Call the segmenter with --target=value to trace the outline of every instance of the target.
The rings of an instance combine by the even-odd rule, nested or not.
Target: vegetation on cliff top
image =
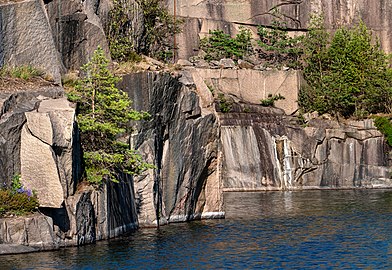
[[[205,51],[204,59],[208,61],[224,58],[241,59],[248,59],[252,56],[258,58],[259,63],[266,67],[270,66],[278,68],[284,66],[298,69],[302,69],[306,83],[299,93],[298,103],[302,113],[317,111],[321,114],[328,113],[334,116],[347,118],[351,117],[362,118],[379,113],[392,113],[392,70],[389,63],[390,57],[381,50],[378,41],[374,42],[372,35],[363,22],[352,28],[341,27],[331,36],[324,28],[322,17],[313,17],[309,31],[304,36],[294,37],[289,36],[283,23],[274,22],[271,28],[259,27],[258,32],[260,39],[257,43],[251,41],[249,30],[243,29],[233,38],[219,30],[210,32],[210,36],[201,40],[201,49]]]
[[[181,21],[176,19],[170,14],[162,1],[158,0],[137,0],[133,3],[123,0],[115,0],[113,9],[109,13],[109,23],[106,30],[111,55],[114,60],[121,61],[137,61],[141,60],[139,54],[143,54],[161,60],[167,61],[171,59],[175,50],[174,45],[173,38],[175,34],[181,32]]]
[[[327,113],[337,116],[362,118],[377,113],[392,113],[392,70],[389,65],[388,57],[380,48],[379,42],[373,43],[371,33],[363,22],[352,28],[339,28],[331,38],[317,19],[304,40],[304,60],[305,64],[304,75],[307,85],[301,89],[298,102],[302,112],[318,111],[320,114]]]
[[[303,53],[301,43],[303,36],[291,37],[287,33],[285,24],[275,21],[270,28],[259,26],[257,32],[259,39],[254,41],[250,30],[242,27],[236,36],[232,37],[221,30],[210,31],[208,36],[200,40],[200,49],[205,51],[204,60],[209,61],[215,61],[224,58],[230,58],[236,61],[240,59],[247,60],[253,57],[259,61],[261,66],[268,67],[280,67],[285,66],[293,68],[302,68],[301,57]]]
[[[392,118],[390,117],[385,117],[377,116],[374,121],[375,125],[385,136],[388,144],[392,147]]]
[[[204,50],[206,54],[204,58],[206,61],[219,60],[223,58],[242,59],[247,55],[251,53],[252,49],[251,38],[251,33],[249,29],[242,28],[237,35],[233,39],[230,35],[226,34],[221,30],[209,31],[210,36],[205,38],[201,39],[200,43],[200,47]]]
[[[43,71],[30,65],[23,65],[14,67],[4,66],[0,68],[0,90],[8,90],[13,91],[21,89],[35,89],[42,86],[53,85],[53,80]]]
[[[68,95],[70,100],[77,103],[77,119],[79,126],[85,166],[86,178],[88,182],[99,184],[104,180],[118,181],[118,173],[137,174],[152,166],[144,162],[141,156],[134,151],[130,149],[129,136],[132,129],[130,122],[134,120],[141,120],[150,117],[147,113],[135,111],[131,107],[131,101],[126,93],[118,89],[115,85],[119,82],[119,77],[114,76],[109,69],[107,60],[102,49],[98,48],[95,52],[90,62],[83,66],[82,70],[85,76],[77,82],[76,86]]]

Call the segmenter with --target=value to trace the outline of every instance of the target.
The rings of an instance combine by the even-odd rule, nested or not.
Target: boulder
[[[49,99],[41,101],[37,111],[25,112],[26,122],[21,133],[21,178],[23,183],[26,187],[37,191],[37,193],[41,207],[48,207],[61,208],[65,198],[73,194],[75,190],[77,179],[81,174],[75,168],[74,162],[80,163],[80,157],[72,153],[78,149],[73,149],[74,145],[73,141],[77,134],[75,130],[75,110],[65,98],[51,100]],[[80,165],[76,165],[80,172]],[[50,193],[46,192],[49,188]]]
[[[231,69],[236,67],[236,66],[235,62],[231,59],[221,59],[219,62],[220,67],[226,69],[230,68]]]
[[[290,114],[294,113],[298,110],[297,97],[301,84],[301,74],[297,71],[292,70],[288,71],[281,71],[275,70],[267,71],[263,71],[248,69],[224,69],[218,70],[214,69],[196,68],[195,70],[204,81],[218,92],[225,93],[236,97],[243,102],[255,104],[260,104],[261,100],[268,98],[268,95],[282,95],[286,99],[276,101],[275,106],[284,110],[286,114]]]
[[[253,69],[254,67],[254,65],[249,62],[248,62],[244,60],[239,59],[238,62],[238,67],[244,69]]]
[[[1,92],[0,95],[0,162],[0,177],[8,186],[13,176],[20,174],[21,170],[21,160],[20,156],[21,148],[21,135],[23,127],[26,122],[25,112],[36,110],[42,98],[51,98],[52,100],[61,97],[63,94],[63,89],[59,87],[52,87],[47,88],[42,88],[32,91]]]

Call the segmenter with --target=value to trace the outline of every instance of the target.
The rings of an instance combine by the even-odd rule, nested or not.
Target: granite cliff
[[[13,175],[20,173],[23,184],[37,191],[40,202],[40,212],[32,216],[0,219],[0,254],[48,250],[73,245],[81,245],[126,234],[139,227],[152,226],[203,218],[223,218],[225,209],[223,193],[233,191],[286,190],[335,188],[391,188],[391,149],[380,132],[376,130],[371,120],[338,122],[315,116],[309,117],[306,124],[298,124],[296,99],[301,83],[301,74],[293,70],[263,71],[230,65],[213,68],[197,68],[186,65],[179,70],[168,72],[143,72],[125,75],[119,87],[128,93],[134,104],[135,109],[148,111],[153,119],[138,124],[136,133],[132,138],[133,145],[155,168],[135,177],[122,174],[120,184],[109,182],[97,188],[80,183],[83,167],[74,106],[65,99],[63,89],[59,86],[61,73],[78,67],[87,61],[98,44],[108,50],[103,29],[111,1],[52,1],[27,0],[23,1],[0,1],[0,66],[30,64],[44,69],[52,78],[53,83],[50,87],[0,92],[0,179],[8,184]],[[211,1],[178,1],[178,15],[185,18],[186,31],[180,36],[179,58],[186,58],[197,53],[193,48],[198,35],[221,26],[231,32],[241,25],[268,24],[272,18],[268,13],[279,1]],[[366,0],[342,2],[288,1],[282,6],[282,10],[292,24],[293,31],[302,31],[306,26],[310,11],[322,8],[331,27],[340,17],[350,23],[359,13],[381,37],[391,32],[388,17],[391,6],[384,1],[378,1],[369,9],[365,9]],[[283,94],[287,99],[276,103],[276,107],[263,107],[258,104],[270,94]],[[224,113],[221,96],[230,108]],[[390,51],[388,40],[382,39],[383,47]]]
[[[14,219],[5,218],[0,221],[0,246],[4,252],[24,252],[57,248],[70,245],[80,245],[125,234],[140,226],[154,226],[175,222],[204,218],[224,218],[223,192],[234,191],[286,190],[333,188],[392,188],[390,147],[386,143],[383,135],[374,128],[371,120],[341,123],[318,118],[310,119],[306,127],[298,125],[296,117],[285,114],[282,109],[265,107],[249,102],[233,102],[231,112],[223,113],[197,70],[187,69],[174,76],[166,73],[147,72],[126,75],[119,86],[129,93],[134,102],[135,108],[149,111],[153,120],[141,123],[133,139],[135,148],[156,167],[134,178],[124,175],[120,184],[108,183],[97,189],[81,184],[76,188],[81,165],[77,131],[74,121],[74,110],[58,90],[46,90],[30,93],[25,92],[9,94],[3,103],[1,122],[2,146],[2,172],[6,172],[3,177],[8,177],[20,169],[26,185],[37,190],[41,202],[40,214],[31,217]],[[30,97],[23,99],[14,96]]]

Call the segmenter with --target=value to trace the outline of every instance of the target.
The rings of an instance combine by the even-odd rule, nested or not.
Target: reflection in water
[[[0,269],[129,269],[133,268],[150,269],[208,269],[247,268],[270,269],[276,268],[285,269],[350,269],[354,268],[387,269],[392,268],[392,235],[390,231],[392,220],[392,191],[380,190],[357,190],[355,191],[319,191],[285,192],[225,193],[226,220],[213,220],[169,225],[158,229],[146,229],[140,230],[125,238],[78,248],[69,248],[54,252],[8,256],[0,256]]]

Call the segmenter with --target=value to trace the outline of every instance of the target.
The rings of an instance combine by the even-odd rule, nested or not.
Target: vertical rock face
[[[390,149],[386,144],[383,135],[375,129],[371,122],[365,125],[364,122],[351,122],[347,124],[340,124],[336,122],[321,120],[312,120],[306,128],[290,123],[290,118],[285,116],[249,113],[230,113],[221,116],[223,162],[222,167],[222,180],[224,190],[257,190],[280,189],[321,188],[392,187],[391,170],[392,164],[388,157]]]
[[[53,218],[55,230],[59,236],[59,246],[80,245],[97,242],[96,241],[120,236],[130,232],[138,227],[137,215],[135,201],[135,195],[133,189],[132,179],[126,176],[122,176],[122,183],[116,183],[108,182],[99,189],[95,189],[91,187],[83,187],[73,196],[67,198],[64,209],[60,210],[50,209],[46,214]]]
[[[199,36],[203,37],[211,30],[220,29],[232,35],[236,34],[241,26],[246,25],[250,26],[265,25],[271,25],[271,22],[277,17],[274,13],[274,6],[280,15],[290,28],[296,31],[306,29],[309,23],[311,13],[323,13],[327,29],[335,29],[342,25],[351,25],[362,19],[379,38],[383,49],[388,52],[392,52],[392,45],[389,37],[392,30],[392,21],[391,17],[392,5],[391,1],[379,0],[333,0],[329,1],[319,0],[311,1],[301,0],[297,1],[263,0],[227,0],[223,1],[213,0],[206,1],[194,0],[176,0],[176,6],[174,6],[174,0],[166,0],[170,12],[174,13],[174,7],[176,7],[176,15],[185,19],[185,31],[179,35],[177,40],[179,45],[179,58],[187,58],[197,53],[198,48]]]
[[[64,94],[61,88],[46,88],[41,90],[33,91],[6,93],[2,92],[0,95],[0,150],[0,177],[8,186],[13,176],[21,173],[21,134],[27,118],[25,113],[30,111],[37,110],[42,99],[49,98],[52,100],[60,97]]]
[[[134,99],[136,108],[148,111],[152,115],[152,120],[143,124],[137,137],[136,148],[147,157],[147,161],[155,165],[156,169],[135,179],[135,188],[139,218],[139,223],[146,226],[161,223],[190,220],[196,218],[200,218],[203,214],[221,211],[217,194],[206,194],[206,189],[213,190],[211,182],[215,181],[215,185],[219,187],[219,181],[216,174],[217,145],[218,127],[217,120],[213,112],[201,109],[199,97],[194,86],[186,86],[169,75],[159,75],[151,73],[144,73],[125,76],[123,80],[124,89],[130,93],[131,99],[135,96],[140,96]],[[145,87],[141,88],[133,82],[141,82]],[[143,104],[149,104],[146,108]]]
[[[44,70],[53,78],[55,82],[60,83],[61,79],[61,63],[51,34],[49,22],[42,4],[40,0],[28,0],[24,1],[0,3],[0,66],[6,65],[10,66],[31,65]]]
[[[21,179],[26,187],[36,191],[40,202],[40,207],[49,207],[60,208],[64,199],[71,195],[73,195],[76,187],[76,180],[80,175],[80,168],[73,168],[80,165],[80,152],[75,153],[78,149],[73,149],[74,143],[74,138],[78,138],[77,130],[74,129],[75,123],[75,109],[71,107],[66,98],[52,100],[42,100],[39,105],[36,111],[26,112],[26,123],[22,129],[21,138]]]
[[[57,49],[61,56],[62,61],[66,69],[77,69],[88,61],[99,45],[108,53],[109,52],[103,27],[101,17],[105,20],[109,7],[109,1],[81,1],[71,0],[67,1],[55,0],[46,4],[46,8],[55,44]]]

